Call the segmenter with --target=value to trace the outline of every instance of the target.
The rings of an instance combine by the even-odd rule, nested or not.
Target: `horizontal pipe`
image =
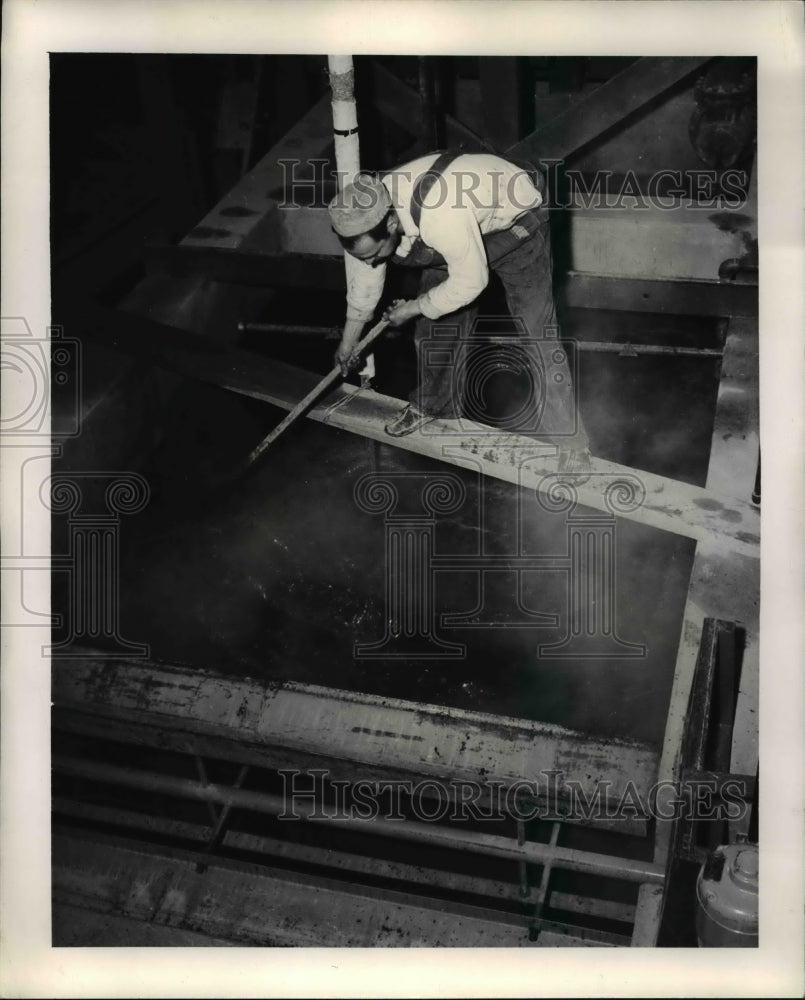
[[[437,846],[458,849],[491,856],[542,865],[550,863],[555,867],[587,874],[617,878],[628,882],[663,884],[665,877],[661,867],[650,862],[564,848],[531,842],[520,845],[501,836],[466,832],[415,821],[390,821],[374,818],[315,816],[313,808],[294,803],[294,809],[299,818],[313,822],[323,822],[337,828],[364,831],[372,834]],[[75,777],[224,805],[279,816],[287,811],[288,803],[280,796],[213,784],[204,785],[193,780],[96,762],[74,757],[59,756],[52,759],[56,771]]]
[[[297,862],[307,862],[341,872],[382,877],[410,883],[415,886],[423,885],[485,897],[490,903],[495,900],[522,902],[519,888],[512,883],[375,858],[253,834],[229,830],[225,833],[222,843],[226,848],[265,856],[265,864],[270,865],[280,858],[287,858]],[[154,834],[204,842],[208,828],[203,825],[164,819],[133,811],[56,797],[52,802],[55,817],[66,816],[90,823],[114,824]],[[634,906],[603,898],[553,892],[551,896],[552,908],[572,913],[632,923],[634,915]],[[569,929],[587,930],[583,927],[567,925]],[[554,928],[558,921],[552,920]]]
[[[606,342],[594,342],[572,341],[575,349],[582,352],[619,354],[624,356],[645,355],[696,356],[705,357],[723,357],[723,350],[679,346]],[[337,327],[310,325],[247,322],[242,322],[237,325],[240,332],[257,333],[269,333],[320,336],[326,339],[341,339],[341,330]],[[484,342],[495,343],[513,343],[515,338],[490,336],[482,338]]]
[[[542,871],[541,880],[536,894],[533,915],[536,920],[541,918],[546,902],[553,865],[549,862],[544,867]],[[560,823],[554,822],[552,826],[549,844],[552,848],[557,845],[558,839],[560,832]]]
[[[723,350],[664,345],[640,344],[605,342],[588,342],[574,341],[574,345],[577,351],[596,353],[613,353],[625,357],[639,355],[660,355],[706,357],[723,357]]]
[[[367,874],[455,891],[461,891],[480,896],[520,902],[519,890],[516,885],[479,877],[368,857],[346,852],[335,851],[328,847],[303,844],[234,830],[226,830],[222,842],[224,848],[264,855],[266,864],[274,863],[277,858],[288,858],[358,875]],[[89,823],[105,823],[148,832],[155,835],[204,842],[208,835],[208,827],[201,824],[165,819],[138,812],[56,797],[53,801],[53,811],[56,817],[65,816]],[[578,896],[578,908],[593,906],[592,916],[598,899]]]
[[[242,333],[291,333],[297,335],[310,335],[321,336],[327,339],[341,339],[341,328],[315,325],[250,322],[238,322],[238,331]]]

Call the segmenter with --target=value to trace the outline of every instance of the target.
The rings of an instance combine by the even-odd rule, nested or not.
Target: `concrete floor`
[[[241,458],[280,417],[272,409],[205,385],[185,383],[172,402],[163,444],[146,473],[153,492],[148,509],[125,523],[121,536],[123,636],[150,645],[153,656],[265,679],[287,679],[551,722],[604,736],[628,736],[659,744],[662,738],[694,545],[687,539],[621,520],[616,529],[618,633],[623,640],[647,645],[645,659],[561,660],[537,656],[537,645],[561,639],[561,627],[442,629],[444,639],[467,644],[467,657],[457,660],[355,660],[353,643],[370,643],[383,637],[385,571],[383,519],[359,510],[351,493],[358,478],[369,471],[444,471],[437,463],[305,420],[297,424],[246,478],[231,475]],[[719,367],[713,359],[633,358],[580,353],[579,399],[595,455],[694,483],[704,483]],[[501,482],[485,480],[486,522],[478,525],[479,484],[473,475],[454,468],[466,485],[467,499],[459,511],[436,522],[436,552],[476,552],[482,536],[488,553],[514,553],[518,490]],[[685,343],[702,338],[702,324],[689,320],[672,327],[660,317],[578,312],[566,334],[583,339]],[[566,548],[565,514],[546,514],[531,497],[522,497],[523,553],[564,555]],[[566,615],[565,575],[554,571],[524,574],[523,603],[530,611]],[[440,573],[435,598],[439,612],[470,611],[476,603],[477,583],[472,572]],[[410,349],[403,338],[385,345],[377,357],[380,373],[393,371],[393,385],[381,389],[402,394],[412,374]],[[497,572],[487,578],[493,623],[512,619],[514,573]],[[306,367],[327,370],[333,342],[305,343]],[[283,355],[283,343],[274,341],[271,353]],[[397,352],[397,364],[389,365],[388,352]]]

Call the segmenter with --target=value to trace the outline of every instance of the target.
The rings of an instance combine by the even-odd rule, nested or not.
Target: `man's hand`
[[[346,377],[350,372],[360,365],[360,358],[355,352],[357,341],[351,338],[342,337],[334,357],[335,363],[339,365],[343,376]]]
[[[422,315],[417,300],[411,300],[397,299],[383,312],[383,318],[389,322],[392,326],[399,326],[412,319]]]

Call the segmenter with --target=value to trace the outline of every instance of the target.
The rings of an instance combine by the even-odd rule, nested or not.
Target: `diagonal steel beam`
[[[673,87],[701,70],[713,57],[646,57],[640,59],[599,87],[588,96],[508,149],[506,155],[545,161],[550,160],[566,161],[577,155],[587,146],[609,130],[625,123],[628,118]]]
[[[333,144],[332,125],[329,95],[324,95],[207,214],[181,241],[183,246],[201,248],[245,249],[257,243],[265,250],[271,250],[279,227],[265,221],[277,212],[290,177],[297,177],[314,160],[322,161],[329,156]],[[285,169],[282,160],[298,162],[298,168],[289,163]]]

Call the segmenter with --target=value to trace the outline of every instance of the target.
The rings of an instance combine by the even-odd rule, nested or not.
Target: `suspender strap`
[[[429,169],[418,179],[413,192],[410,211],[415,226],[420,229],[420,220],[424,199],[432,186],[450,164],[463,153],[456,151],[448,151],[440,154]]]

